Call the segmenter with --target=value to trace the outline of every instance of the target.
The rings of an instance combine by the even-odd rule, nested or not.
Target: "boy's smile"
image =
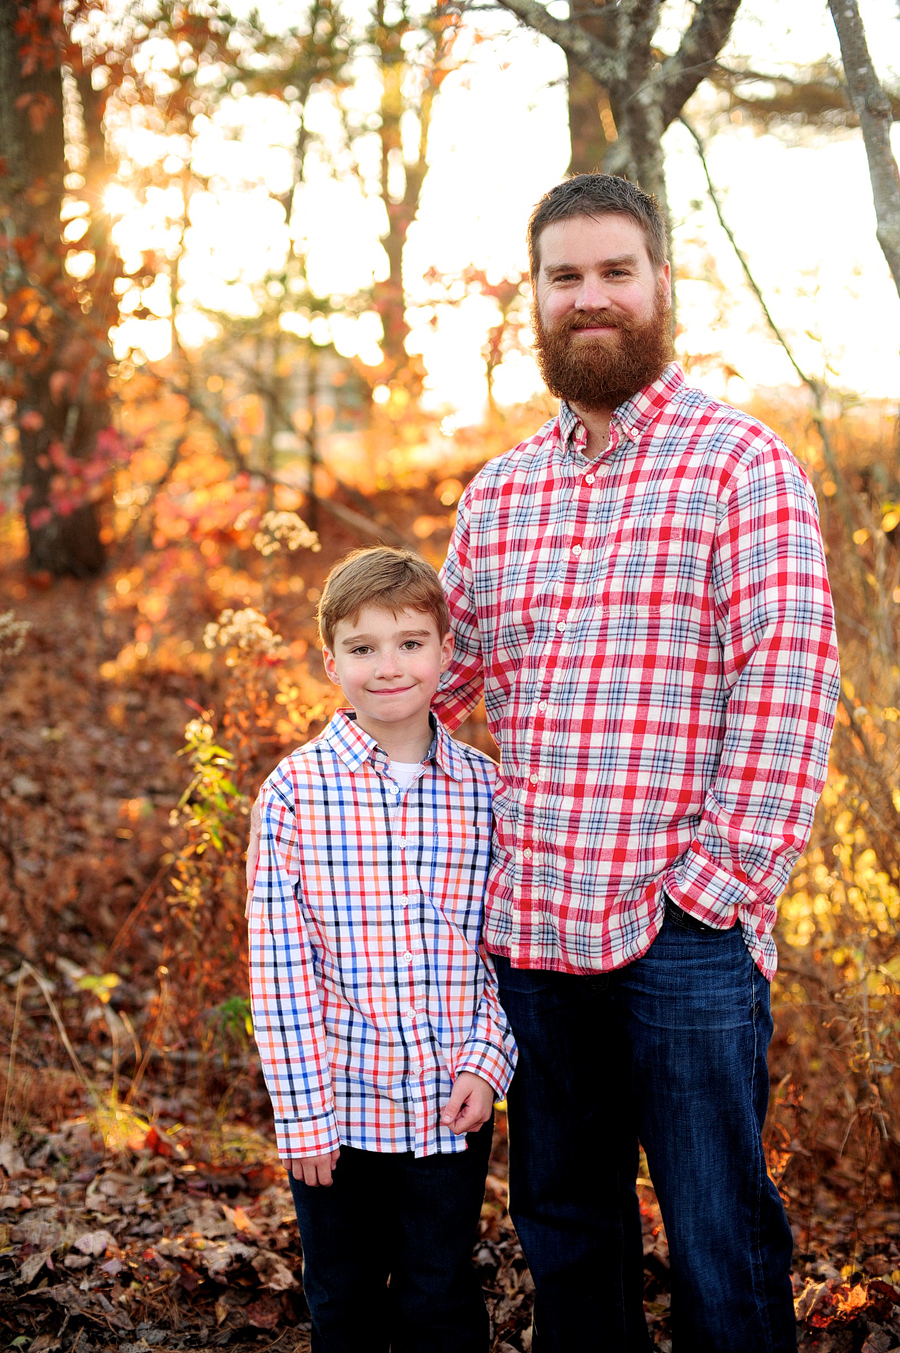
[[[426,754],[432,738],[428,712],[442,672],[448,667],[452,654],[452,640],[449,634],[441,638],[432,615],[406,608],[396,614],[371,605],[363,607],[356,617],[337,622],[332,649],[323,649],[326,673],[341,689],[356,713],[359,727],[376,739],[387,754],[399,760],[415,760]]]

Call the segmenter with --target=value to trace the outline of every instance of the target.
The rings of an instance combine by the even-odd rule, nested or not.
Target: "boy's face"
[[[423,734],[428,728],[428,712],[442,672],[448,667],[452,654],[452,637],[448,634],[441,640],[433,616],[407,608],[396,615],[379,607],[365,606],[354,621],[339,621],[335,629],[333,649],[323,649],[326,673],[341,689],[356,713],[360,727],[377,739],[382,732]]]

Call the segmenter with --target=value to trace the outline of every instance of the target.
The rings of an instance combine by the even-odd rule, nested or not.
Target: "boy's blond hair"
[[[450,625],[448,606],[438,575],[432,566],[412,551],[387,547],[373,547],[353,551],[337,564],[328,575],[317,611],[320,640],[325,648],[333,650],[336,625],[343,620],[354,622],[364,607],[371,606],[397,614],[405,608],[430,615],[434,620],[440,639],[448,633]]]

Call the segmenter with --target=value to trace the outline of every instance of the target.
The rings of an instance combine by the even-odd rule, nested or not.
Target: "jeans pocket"
[[[668,894],[664,893],[665,914],[667,919],[680,929],[698,934],[719,935],[728,934],[734,929],[734,925],[724,928],[712,926],[695,918],[672,901]]]

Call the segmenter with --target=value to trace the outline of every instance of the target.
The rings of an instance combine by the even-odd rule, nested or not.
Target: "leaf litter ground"
[[[56,1132],[34,1128],[16,1144],[8,1137],[0,1147],[0,1326],[4,1345],[38,1353],[139,1353],[200,1348],[273,1349],[303,1353],[309,1348],[309,1319],[302,1292],[299,1246],[290,1193],[269,1140],[247,1129],[224,1134],[215,1145],[179,1141],[155,1127],[117,1154],[110,1153],[85,1118],[65,1122]],[[832,1262],[806,1262],[807,1275],[794,1277],[801,1353],[887,1353],[900,1343],[900,1272],[844,1274]],[[475,1256],[493,1322],[493,1353],[528,1351],[533,1285],[507,1214],[505,1120],[500,1113]],[[652,1190],[640,1187],[645,1250],[645,1307],[657,1350],[670,1350],[668,1252]],[[853,1241],[837,1219],[831,1258],[839,1264]],[[872,1255],[868,1269],[884,1269],[891,1259]]]

